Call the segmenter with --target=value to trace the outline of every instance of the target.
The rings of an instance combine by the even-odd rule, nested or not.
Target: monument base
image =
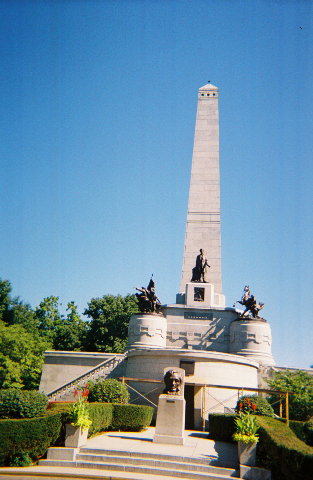
[[[183,445],[185,440],[184,436],[185,424],[185,399],[181,396],[162,394],[159,398],[155,434],[153,440],[154,442],[159,443],[176,444]]]

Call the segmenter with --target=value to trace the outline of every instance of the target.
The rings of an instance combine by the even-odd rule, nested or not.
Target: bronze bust
[[[168,370],[164,376],[165,389],[163,391],[164,394],[175,395],[181,395],[182,379],[180,373],[174,370]]]

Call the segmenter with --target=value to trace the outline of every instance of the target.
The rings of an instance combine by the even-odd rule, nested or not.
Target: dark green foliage
[[[29,466],[32,464],[32,460],[28,454],[29,453],[22,452],[18,454],[17,454],[14,456],[12,458],[9,466],[14,467],[22,467]]]
[[[89,413],[92,424],[89,430],[88,436],[93,435],[98,432],[104,431],[109,429],[112,424],[113,420],[113,404],[109,403],[104,404],[102,403],[89,403]]]
[[[12,389],[0,390],[0,418],[31,418],[41,416],[45,411],[47,406],[48,400],[46,395],[37,391],[23,391],[19,389]]]
[[[44,455],[46,451],[51,445],[64,446],[65,432],[65,424],[69,422],[69,412],[72,404],[61,403],[59,404],[50,404],[44,416],[30,419],[9,420],[0,420],[0,466],[9,465],[27,455],[34,460]],[[153,411],[152,407],[137,405],[109,404],[103,404],[93,403],[89,405],[90,417],[93,423],[89,430],[89,436],[102,431],[110,429],[115,430],[140,430],[150,425]]]
[[[240,397],[237,403],[236,408],[237,413],[241,412],[253,414],[255,415],[274,416],[274,411],[272,407],[266,399],[256,395],[245,395]]]
[[[308,422],[290,421],[290,427],[299,439],[301,440],[308,445],[312,447],[313,447],[313,419],[310,419]]]
[[[289,418],[293,420],[306,421],[310,419],[313,415],[313,375],[300,370],[293,371],[289,370],[279,371],[274,373],[272,378],[268,379],[267,382],[271,389],[278,390],[284,392],[291,392],[294,394],[289,396]],[[273,395],[269,398],[271,403],[277,402],[279,399],[279,395]],[[276,412],[278,415],[278,405],[276,408]]]
[[[138,431],[150,425],[152,420],[153,411],[153,407],[141,405],[123,405],[115,404],[113,410],[113,418],[112,429],[117,430],[129,430]]]
[[[138,312],[138,307],[135,295],[128,295],[124,297],[120,296],[106,295],[101,298],[94,298],[89,302],[84,314],[90,318],[89,329],[85,347],[87,351],[101,351],[119,353],[123,353],[127,342],[129,320],[131,315]]]
[[[271,470],[273,480],[311,480],[313,468],[313,448],[307,445],[298,438],[290,428],[285,425],[285,423],[276,419],[267,417],[257,417],[258,424],[260,425],[259,434],[259,441],[257,449],[257,465]]]
[[[89,394],[88,398],[89,402],[117,403],[128,403],[129,399],[129,394],[126,384],[122,383],[115,379],[104,379],[93,382],[89,382]]]
[[[43,455],[50,445],[54,444],[60,435],[62,423],[62,414],[58,413],[30,419],[9,420],[0,420],[0,465],[10,465],[14,458],[24,453],[35,459]]]
[[[209,438],[216,440],[224,441],[229,442],[233,442],[232,437],[236,430],[235,421],[236,415],[228,414],[224,414],[214,413],[209,415]]]
[[[306,443],[310,446],[313,447],[313,417],[307,422],[306,422],[304,430],[305,430],[306,439]]]

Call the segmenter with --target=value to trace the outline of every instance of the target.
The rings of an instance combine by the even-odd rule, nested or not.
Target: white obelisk
[[[210,83],[199,89],[193,153],[186,228],[182,273],[180,292],[185,292],[186,284],[191,281],[193,267],[200,249],[204,249],[205,256],[210,266],[207,270],[207,282],[214,285],[214,292],[222,295],[221,252],[220,209],[220,184],[219,161],[219,122],[218,99],[218,88]]]

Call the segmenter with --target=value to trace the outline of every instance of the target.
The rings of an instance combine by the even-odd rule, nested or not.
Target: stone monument
[[[195,130],[190,184],[183,261],[180,292],[185,293],[185,287],[190,281],[195,257],[201,248],[206,252],[208,265],[210,265],[208,282],[214,285],[215,294],[222,294],[221,255],[220,208],[220,184],[219,161],[219,121],[218,98],[218,88],[210,83],[198,89],[198,103]]]
[[[183,445],[185,440],[184,434],[185,426],[185,407],[186,403],[184,397],[184,378],[185,370],[177,367],[166,367],[164,370],[164,379],[165,387],[162,394],[159,397],[155,433],[153,441],[157,443],[178,444]]]

